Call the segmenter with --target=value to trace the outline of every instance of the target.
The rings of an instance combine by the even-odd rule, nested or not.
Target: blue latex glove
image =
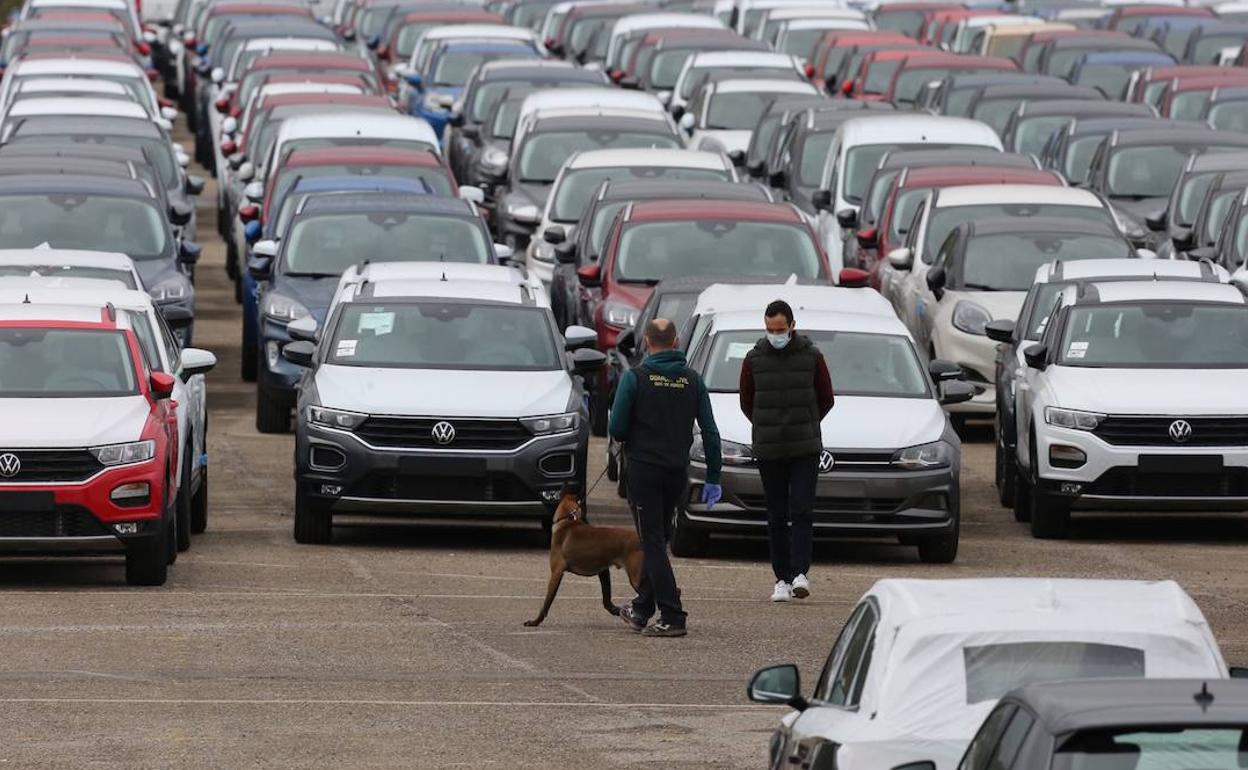
[[[719,484],[705,483],[702,495],[702,502],[711,508],[722,499],[722,486]]]

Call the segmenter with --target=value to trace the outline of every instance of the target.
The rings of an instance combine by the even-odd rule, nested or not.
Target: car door
[[[202,374],[184,380],[184,372],[181,361],[181,348],[162,316],[158,322],[161,342],[170,365],[170,372],[176,380],[174,396],[180,406],[178,410],[180,446],[191,454],[190,459],[193,474],[199,466],[198,460],[206,451],[206,379]],[[185,462],[179,454],[179,462]]]
[[[941,300],[937,298],[926,280],[931,271],[925,272],[921,280],[917,281],[917,293],[915,301],[913,334],[922,351],[938,358],[942,351],[935,351],[933,340],[933,328]],[[946,239],[937,251],[931,269],[940,268],[946,270],[952,264],[959,241],[959,230],[954,230]]]
[[[1016,451],[1016,463],[1021,467],[1031,469],[1030,454],[1031,448],[1030,425],[1038,394],[1043,386],[1044,372],[1026,365],[1025,360],[1020,367],[1021,375],[1016,382],[1015,401]],[[1033,344],[1045,345],[1051,352],[1057,343],[1059,329],[1063,315],[1059,296],[1046,322],[1038,343],[1021,343],[1020,348],[1023,353]]]
[[[891,300],[899,316],[908,328],[914,329],[917,316],[916,305],[920,289],[919,279],[920,261],[917,253],[922,242],[922,235],[926,228],[926,220],[931,198],[926,198],[917,208],[906,235],[905,246],[911,253],[909,269],[898,271],[891,286],[893,296]]]

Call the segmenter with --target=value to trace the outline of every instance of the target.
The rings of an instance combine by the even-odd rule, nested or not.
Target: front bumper
[[[585,431],[533,438],[511,451],[413,449],[371,446],[353,432],[312,425],[300,414],[296,442],[296,482],[311,500],[320,501],[331,513],[379,516],[445,515],[460,518],[519,518],[544,519],[549,516],[565,485],[583,477],[588,438]]]
[[[890,470],[833,470],[819,475],[813,521],[816,534],[876,536],[887,535],[938,535],[950,533],[956,528],[959,505],[959,482],[952,466],[928,471]],[[706,466],[691,462],[689,488],[684,508],[687,520],[696,527],[719,533],[764,533],[768,523],[765,494],[757,467],[724,466],[720,481],[724,498],[711,509],[700,502],[705,481]]]
[[[997,343],[984,336],[969,334],[955,328],[942,318],[932,332],[932,341],[936,357],[956,363],[964,369],[966,381],[974,387],[975,394],[970,401],[945,407],[952,414],[992,415],[996,408],[996,391],[994,382],[997,348]]]
[[[259,327],[259,348],[258,385],[271,396],[288,399],[293,406],[296,387],[305,370],[285,360],[281,355],[282,348],[291,341],[285,324],[277,322],[261,313],[258,319]]]

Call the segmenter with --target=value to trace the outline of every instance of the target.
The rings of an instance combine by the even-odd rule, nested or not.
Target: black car
[[[1128,117],[1152,117],[1156,114],[1153,108],[1145,104],[1104,100],[1072,99],[1054,99],[1022,104],[1010,115],[1001,133],[1004,147],[1009,151],[1028,153],[1039,156],[1051,134],[1072,119],[1121,116]]]
[[[1192,124],[1183,122],[1144,117],[1094,117],[1090,118],[1073,118],[1050,135],[1039,157],[1043,166],[1059,172],[1074,186],[1081,186],[1087,182],[1091,159],[1105,137],[1118,130],[1157,130],[1191,128]]]
[[[745,152],[740,154],[734,153],[730,156],[738,166],[743,166],[751,179],[764,181],[766,173],[766,161],[779,136],[794,116],[809,108],[817,109],[834,101],[823,96],[793,95],[784,95],[772,100],[764,109],[751,134],[750,142]],[[850,100],[841,100],[850,103],[855,103]]]
[[[1228,216],[1248,187],[1248,170],[1231,172],[1227,171],[1217,174],[1211,182],[1197,209],[1191,226],[1185,237],[1175,240],[1171,245],[1173,258],[1199,258],[1215,246]]]
[[[687,30],[684,34],[665,39],[638,52],[631,78],[621,81],[621,85],[661,94],[666,92],[668,98],[688,57],[698,52],[734,50],[751,51],[766,51],[771,49],[761,40],[742,39],[725,31],[709,30]]]
[[[959,764],[958,770],[1057,770],[1139,768],[1240,768],[1248,766],[1248,681],[1163,678],[1105,678],[1030,684],[1007,693],[986,717]],[[933,762],[915,762],[893,770],[935,770]]]
[[[1102,102],[1106,99],[1101,92],[1090,86],[1079,86],[1062,83],[1051,85],[1045,84],[1033,85],[1021,84],[995,85],[984,88],[977,93],[968,106],[968,117],[987,123],[999,134],[1003,133],[1012,113],[1022,105],[1049,100],[1085,100],[1093,102]]]
[[[1011,72],[981,72],[952,74],[921,89],[916,101],[916,108],[925,110],[933,114],[960,117],[968,117],[970,104],[980,92],[987,88],[1000,85],[1060,85],[1065,82],[1058,78],[1029,73]]]
[[[794,117],[779,137],[766,163],[767,182],[780,193],[781,197],[791,201],[813,218],[818,212],[812,200],[813,195],[820,187],[821,178],[830,149],[842,124],[859,115],[851,110],[808,110]]]
[[[1211,185],[1222,173],[1248,168],[1248,153],[1228,152],[1228,153],[1194,154],[1188,158],[1173,188],[1165,208],[1147,215],[1145,221],[1149,229],[1161,234],[1163,240],[1158,250],[1158,256],[1168,257],[1176,250],[1190,249],[1196,215]]]

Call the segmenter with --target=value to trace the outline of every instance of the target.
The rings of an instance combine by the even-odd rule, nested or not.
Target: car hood
[[[5,427],[0,442],[0,448],[7,449],[25,448],[86,447],[128,442],[139,440],[151,407],[145,396],[138,395],[112,398],[0,398],[0,421]]]
[[[1248,394],[1243,387],[1248,371],[1243,369],[1119,369],[1052,366],[1044,374],[1055,396],[1056,406],[1112,414],[1165,415],[1208,415],[1241,414],[1248,410]]]
[[[572,387],[571,379],[564,370],[529,372],[485,372],[474,370],[448,370],[375,368],[323,365],[315,373],[315,384],[322,406],[365,413],[449,417],[519,417],[555,414],[567,411]]]
[[[145,287],[153,287],[176,273],[180,272],[173,258],[157,258],[153,259],[133,260]]]
[[[837,396],[833,408],[820,424],[824,447],[836,449],[893,450],[938,440],[944,431],[946,416],[937,401],[929,398],[888,398],[853,396]],[[752,427],[741,411],[738,393],[711,393],[711,400],[716,422],[723,439],[743,444],[750,444]],[[834,390],[836,377],[834,367],[832,374]]]
[[[701,132],[701,141],[698,149],[714,151],[718,150],[727,154],[736,151],[746,151],[749,147],[752,132],[747,130],[707,129]]]
[[[1111,198],[1111,206],[1117,218],[1129,236],[1136,234],[1142,231],[1146,234],[1149,230],[1146,221],[1147,216],[1161,211],[1166,208],[1168,200],[1164,197],[1152,197],[1139,199]]]
[[[989,312],[993,319],[1017,319],[1026,297],[1026,292],[1004,291],[986,291],[948,290],[940,305],[945,312],[951,314],[959,301],[968,301],[980,306]]]
[[[522,183],[517,182],[514,187],[510,195],[520,196],[535,204],[539,209],[544,210],[547,199],[554,184],[544,184]]]
[[[282,275],[276,284],[270,287],[268,291],[283,295],[299,302],[308,309],[318,324],[324,325],[329,305],[340,280],[340,276],[326,277],[311,277]]]

